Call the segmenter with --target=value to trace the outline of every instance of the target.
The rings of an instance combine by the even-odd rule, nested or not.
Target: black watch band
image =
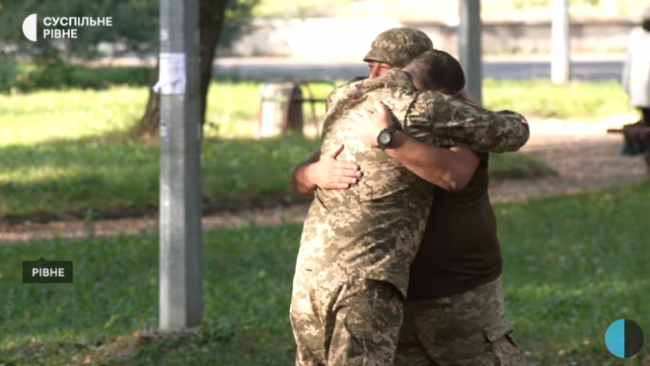
[[[383,150],[387,148],[391,143],[393,140],[393,136],[395,132],[399,130],[395,125],[393,125],[381,131],[380,132],[377,137],[377,141],[378,147],[382,149]]]

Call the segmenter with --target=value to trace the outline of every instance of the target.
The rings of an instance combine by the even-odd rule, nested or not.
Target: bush
[[[145,67],[124,67],[120,68],[110,67],[101,67],[97,68],[82,66],[77,66],[73,68],[71,83],[70,87],[97,89],[115,85],[136,86],[146,86],[150,83],[152,75],[152,69]]]
[[[103,89],[114,85],[143,86],[148,85],[151,79],[152,69],[145,67],[93,67],[72,65],[61,62],[53,62],[37,64],[23,64],[10,60],[1,60],[0,65],[0,93],[7,93],[13,90],[25,92],[48,89],[53,90],[74,88],[89,89]]]
[[[32,72],[27,72],[25,75],[16,86],[17,88],[22,90],[43,89],[58,89],[70,87],[72,83],[72,66],[68,65],[61,61],[56,60],[38,65]]]
[[[0,92],[7,92],[14,88],[16,84],[19,73],[19,64],[11,60],[4,59],[0,59]]]

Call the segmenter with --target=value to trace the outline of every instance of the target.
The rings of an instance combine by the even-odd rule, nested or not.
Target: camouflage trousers
[[[294,283],[290,313],[292,327],[297,346],[296,366],[392,366],[402,319],[403,297],[397,288],[390,283],[362,278],[351,278],[329,273],[312,274],[307,271],[297,271]]]
[[[513,330],[505,312],[501,281],[501,277],[494,281],[467,292],[444,298],[406,303],[404,307],[404,319],[397,348],[395,366],[523,366],[524,361],[511,334]]]

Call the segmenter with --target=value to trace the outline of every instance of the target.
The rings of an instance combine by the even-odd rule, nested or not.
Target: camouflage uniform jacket
[[[425,227],[433,196],[432,185],[409,171],[379,148],[364,145],[350,135],[348,116],[353,112],[362,108],[372,108],[374,100],[380,100],[387,104],[407,134],[423,143],[442,146],[462,146],[480,152],[500,152],[518,150],[528,139],[528,126],[523,116],[510,112],[491,112],[433,92],[420,93],[414,88],[409,74],[395,70],[381,77],[352,83],[335,91],[332,104],[326,116],[323,129],[321,151],[327,151],[339,144],[346,146],[337,160],[354,162],[360,166],[363,174],[358,184],[346,190],[317,190],[305,221],[297,263],[297,270],[309,271],[327,281],[334,281],[340,277],[354,276],[391,282],[406,296],[410,266],[418,249]]]

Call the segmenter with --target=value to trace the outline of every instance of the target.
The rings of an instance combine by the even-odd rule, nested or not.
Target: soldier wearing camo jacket
[[[327,150],[345,142],[345,149],[337,159],[341,161],[354,161],[362,167],[363,179],[348,190],[318,190],[305,222],[296,269],[290,315],[298,350],[296,365],[392,365],[403,314],[403,303],[408,291],[409,269],[421,241],[433,195],[432,185],[411,172],[380,149],[363,144],[350,135],[350,114],[365,108],[372,108],[374,101],[380,100],[389,105],[398,128],[419,141],[431,145],[466,147],[475,151],[490,152],[516,151],[528,138],[528,125],[523,117],[510,111],[492,112],[469,105],[459,100],[431,92],[419,92],[414,85],[427,85],[425,69],[431,51],[415,59],[401,71],[393,70],[378,78],[354,82],[335,91],[331,99],[331,104],[324,123],[321,150]],[[402,46],[409,43],[401,39]],[[401,57],[398,48],[395,53]]]

